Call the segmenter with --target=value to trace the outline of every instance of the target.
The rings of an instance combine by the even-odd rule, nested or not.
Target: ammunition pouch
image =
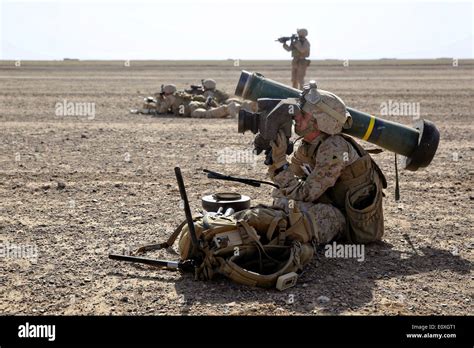
[[[294,58],[292,62],[292,66],[296,68],[297,67],[308,67],[310,65],[311,61],[309,59],[305,58]]]
[[[195,95],[192,97],[192,101],[203,102],[203,103],[206,102],[206,97],[205,97],[202,95]]]
[[[346,195],[345,204],[345,210],[347,215],[348,231],[349,232],[348,239],[356,243],[367,243],[380,240],[383,234],[384,228],[381,183],[380,179],[377,177],[374,182],[362,185],[349,190]]]

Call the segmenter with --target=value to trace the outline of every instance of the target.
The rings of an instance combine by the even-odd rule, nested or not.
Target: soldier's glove
[[[277,135],[276,139],[270,142],[272,150],[272,155],[273,165],[271,166],[275,169],[278,169],[284,166],[287,162],[286,154],[288,145],[288,140],[283,130],[280,130]]]

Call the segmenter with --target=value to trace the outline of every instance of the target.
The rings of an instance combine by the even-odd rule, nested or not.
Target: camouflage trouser
[[[228,117],[229,113],[226,105],[213,108],[208,108],[206,103],[195,101],[189,102],[189,107],[191,112],[190,116],[194,118],[221,118]]]
[[[230,98],[225,101],[225,104],[229,105],[229,104],[233,102],[239,105],[241,109],[243,109],[247,111],[255,113],[258,111],[257,108],[257,102],[248,100],[242,100],[235,98]]]
[[[341,237],[344,232],[346,221],[345,217],[339,209],[330,204],[325,204],[319,203],[315,204],[311,202],[293,201],[295,208],[311,216],[315,222],[316,226],[314,226],[316,231],[319,243],[324,244],[328,243],[334,239]],[[287,213],[289,212],[288,199],[284,197],[279,197],[274,199],[273,206],[282,209]]]
[[[158,111],[159,105],[155,102],[144,102],[141,109],[138,110],[138,113],[147,114],[152,114]]]
[[[291,79],[293,88],[296,88],[303,89],[304,83],[304,79],[306,72],[308,64],[308,61],[304,59],[300,59],[294,58],[292,61]]]
[[[274,206],[270,207],[259,206],[234,213],[234,217],[238,220],[245,220],[256,229],[258,234],[265,236],[267,230],[275,231],[276,225],[275,218],[286,220],[287,226],[286,232],[291,239],[294,238],[304,243],[312,241],[312,240],[318,244],[326,244],[335,239],[341,237],[344,231],[345,223],[345,219],[342,213],[338,209],[331,205],[327,204],[308,204],[305,208],[300,204],[300,210],[294,209],[290,211],[286,212]]]

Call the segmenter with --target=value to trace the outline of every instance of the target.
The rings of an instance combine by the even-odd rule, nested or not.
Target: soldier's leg
[[[223,104],[226,104],[227,105],[231,103],[232,102],[241,103],[241,100],[238,98],[229,98],[225,100]]]
[[[205,110],[206,112],[206,104],[202,102],[194,101],[192,101],[188,104],[189,114],[190,112],[189,116],[197,118],[203,118],[206,116],[201,116],[201,115]]]
[[[191,117],[198,118],[223,118],[229,116],[228,107],[224,105],[216,108],[212,108],[208,110],[201,108],[195,109],[195,110],[191,112]]]
[[[196,108],[198,109],[191,110],[191,117],[194,118],[206,118],[206,116],[207,110],[203,108]]]
[[[298,88],[298,83],[297,76],[298,66],[297,61],[293,60],[292,63],[291,71],[291,75],[292,87],[294,88]]]
[[[283,224],[287,231],[287,236],[305,242],[314,239],[317,244],[325,244],[343,235],[346,221],[344,216],[339,209],[329,204],[313,204],[310,202],[295,202],[297,209],[288,211],[282,210],[277,207],[257,207],[238,212],[233,215],[237,219],[243,219],[256,229],[259,234],[263,236],[272,235],[270,239],[276,237],[275,233],[279,232],[275,229]],[[284,203],[280,197],[281,208],[284,208]]]
[[[342,236],[345,227],[346,221],[344,216],[340,210],[332,205],[319,203],[312,206],[307,209],[307,213],[311,216],[316,231],[317,241],[320,244],[326,244],[333,240]]]
[[[257,102],[246,100],[244,100],[241,105],[241,109],[248,110],[246,111],[252,112],[254,113],[258,111],[258,106]]]
[[[315,232],[317,243],[325,244],[334,239],[341,237],[344,231],[346,223],[345,217],[339,209],[329,204],[315,204],[311,202],[293,201],[293,207],[304,214],[305,218],[310,220],[308,225],[313,226]],[[286,213],[290,213],[291,209],[289,209],[289,201],[287,197],[283,196],[279,190],[275,189],[272,193],[273,201],[273,207],[281,209]]]
[[[304,78],[306,74],[307,66],[305,61],[303,61],[303,64],[299,64],[298,70],[297,73],[297,78],[300,90],[301,89],[303,89],[304,83]]]
[[[242,107],[240,103],[234,102],[232,102],[227,105],[227,111],[230,116],[234,118],[237,117],[241,108]]]
[[[235,116],[237,116],[241,108],[250,112],[254,112],[254,113],[258,111],[257,109],[258,103],[250,100],[243,100],[236,98],[230,98],[226,100],[224,104],[229,106],[230,104],[235,103],[235,104],[238,108],[238,109]],[[234,117],[231,111],[232,110],[229,110],[230,116]]]
[[[142,108],[137,110],[139,111],[136,113],[147,114],[152,114],[156,112],[156,103],[152,102],[145,102],[142,106]]]

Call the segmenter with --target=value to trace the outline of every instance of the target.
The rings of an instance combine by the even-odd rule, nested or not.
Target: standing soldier
[[[307,68],[310,64],[310,60],[306,59],[310,54],[310,44],[306,37],[308,35],[308,31],[305,29],[297,29],[298,38],[296,40],[292,40],[289,46],[285,43],[283,44],[283,48],[288,51],[292,51],[292,58],[293,56],[292,64],[291,79],[293,88],[303,89],[304,83],[304,79],[306,72]]]

